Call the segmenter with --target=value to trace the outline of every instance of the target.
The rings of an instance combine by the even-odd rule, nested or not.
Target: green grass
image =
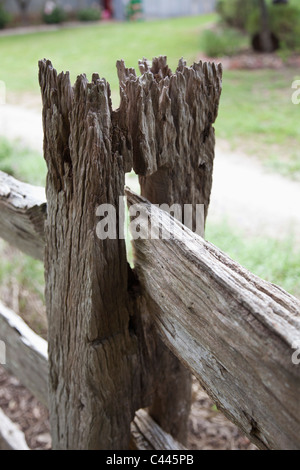
[[[235,29],[221,26],[211,29],[209,28],[204,30],[201,34],[201,39],[203,50],[208,57],[214,57],[232,56],[237,54],[249,47],[249,40],[248,36]]]
[[[7,243],[0,239],[0,255],[1,259],[0,268],[0,300],[4,302],[24,319],[36,333],[46,338],[47,332],[47,324],[44,301],[44,267],[42,262],[34,259],[18,251]]]
[[[199,55],[199,32],[202,27],[214,21],[216,14],[201,16],[135,23],[107,23],[76,28],[65,27],[56,31],[29,34],[18,36],[0,37],[0,50],[1,64],[0,79],[5,81],[9,91],[21,92],[30,91],[39,91],[37,80],[38,71],[37,66],[38,60],[45,58],[50,59],[58,71],[69,70],[73,81],[78,74],[85,73],[90,78],[93,72],[97,72],[108,80],[114,92],[115,101],[118,91],[118,82],[115,64],[118,59],[124,59],[128,67],[137,67],[138,59],[145,57],[150,58],[160,55],[167,55],[170,66],[176,68],[179,58],[183,56],[190,63],[197,59]]]
[[[224,71],[223,88],[219,114],[216,124],[216,136],[228,140],[234,149],[238,148],[253,156],[261,158],[264,163],[274,169],[286,175],[296,178],[300,176],[300,152],[299,148],[300,134],[299,117],[300,105],[294,105],[291,100],[293,90],[291,88],[292,82],[299,77],[299,71],[292,68],[287,68],[282,70],[230,71]]]
[[[11,282],[12,278],[24,287],[33,291],[42,299],[44,292],[43,282],[44,280],[44,274],[43,263],[32,258],[26,255],[12,254],[10,252],[10,256],[1,261],[0,270],[0,283]],[[7,250],[6,244],[1,240],[1,250]]]
[[[55,31],[5,37],[0,37],[0,55],[1,59],[0,80],[4,80],[7,86],[8,97],[12,94],[20,95],[26,92],[39,94],[38,77],[38,60],[45,57],[51,59],[57,71],[70,70],[72,82],[77,75],[84,72],[91,78],[92,72],[98,72],[108,80],[111,85],[114,106],[118,105],[119,99],[118,82],[115,64],[117,59],[124,59],[127,66],[137,68],[137,61],[144,56],[148,58],[159,55],[167,55],[170,66],[175,69],[179,58],[183,56],[189,64],[201,57],[205,39],[200,33],[218,19],[216,15],[201,16],[135,23],[107,23],[76,28],[65,27]],[[274,170],[297,179],[300,175],[300,155],[298,147],[300,136],[300,128],[298,124],[300,105],[293,105],[291,101],[291,85],[294,78],[299,78],[299,70],[288,68],[283,70],[225,71],[219,116],[216,125],[217,137],[228,140],[234,148],[239,148],[261,159]]]
[[[300,298],[300,252],[299,245],[296,245],[292,237],[282,240],[278,240],[267,237],[246,237],[235,229],[233,229],[226,221],[222,223],[208,223],[206,229],[206,239],[215,245],[244,267],[261,278],[278,285],[294,295]]]
[[[0,137],[0,170],[5,172],[25,182],[41,186],[45,186],[46,174],[46,165],[42,156],[37,152],[25,148],[18,142],[13,143],[2,137]]]

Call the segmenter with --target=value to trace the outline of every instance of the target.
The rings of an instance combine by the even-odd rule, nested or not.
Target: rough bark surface
[[[44,232],[44,225],[46,214],[46,200],[44,188],[29,185],[18,181],[12,177],[0,171],[0,236],[11,244],[28,254],[38,259],[43,260],[45,243]]]
[[[128,133],[127,138],[134,170],[140,177],[142,195],[155,204],[205,204],[205,215],[209,206],[212,178],[215,140],[213,124],[217,117],[222,84],[222,69],[221,65],[200,62],[190,67],[181,59],[175,74],[170,70],[165,57],[154,58],[151,69],[146,60],[140,62],[141,77],[136,77],[134,69],[127,69],[122,61],[117,63],[121,90],[121,103],[119,112],[123,114],[123,109],[127,109],[126,118]]]
[[[141,409],[136,414],[134,420],[131,425],[131,432],[132,436],[131,441],[131,449],[138,450],[187,450],[169,434],[162,430],[162,428],[151,418],[146,410]]]
[[[19,316],[5,306],[0,301],[0,341],[5,341],[6,360],[3,366],[18,378],[33,394],[41,402],[48,408],[48,365],[47,342],[32,331],[23,321]],[[149,415],[145,410],[141,409],[136,413],[130,429],[131,434],[130,445],[130,449],[145,450],[173,450],[184,449],[182,445],[176,441],[172,436],[164,431]],[[25,439],[23,434],[5,415],[0,408],[0,450],[22,450]]]
[[[244,431],[251,441],[261,448],[276,449],[300,449],[300,413],[299,400],[300,372],[299,365],[292,360],[300,343],[300,301],[281,289],[255,276],[232,260],[224,253],[174,220],[170,231],[170,216],[128,190],[127,195],[129,204],[139,204],[140,210],[145,216],[145,223],[141,223],[141,237],[147,238],[149,217],[153,225],[163,227],[165,232],[169,230],[170,239],[158,240],[141,239],[134,242],[136,269],[154,321],[163,341],[194,374],[221,410]]]
[[[48,169],[47,184],[48,216],[46,226],[46,250],[45,259],[46,285],[46,299],[49,327],[48,337],[50,370],[50,417],[54,449],[125,449],[129,447],[130,433],[130,423],[133,418],[135,398],[140,391],[138,370],[136,381],[132,371],[137,367],[137,357],[136,336],[130,332],[130,317],[127,305],[127,264],[124,240],[114,239],[100,240],[96,234],[96,208],[103,203],[109,203],[119,208],[119,195],[123,195],[124,173],[122,156],[112,150],[111,138],[112,132],[110,92],[108,83],[95,74],[90,84],[84,75],[79,76],[75,85],[71,86],[68,73],[57,75],[50,62],[43,60],[40,64],[40,83],[43,97],[44,151]]]
[[[136,77],[134,69],[126,69],[122,61],[117,63],[121,92],[121,104],[119,112],[124,115],[123,108],[127,108],[126,121],[128,131],[127,138],[130,144],[131,158],[134,170],[140,176],[141,194],[154,204],[180,204],[183,213],[183,204],[191,204],[193,209],[192,229],[196,229],[196,218],[195,209],[197,204],[204,204],[204,218],[207,214],[211,191],[215,140],[213,125],[217,116],[221,89],[222,67],[200,62],[188,68],[182,59],[174,75],[168,66],[166,57],[154,58],[151,69],[146,59],[140,62],[141,77]],[[187,431],[187,421],[190,405],[191,376],[174,355],[157,340],[157,376],[165,378],[157,389],[149,412],[162,427],[183,442]]]
[[[124,194],[124,175],[133,168],[139,174],[145,176],[157,171],[158,167],[180,168],[182,176],[187,167],[193,176],[192,167],[197,159],[198,172],[192,188],[205,196],[189,198],[189,203],[208,201],[210,192],[213,151],[213,132],[211,125],[216,116],[220,86],[220,70],[214,66],[199,64],[187,69],[182,61],[174,76],[168,68],[162,80],[158,79],[164,58],[153,60],[158,72],[147,70],[138,79],[133,70],[128,71],[121,61],[118,66],[121,89],[121,104],[118,110],[112,111],[109,85],[95,73],[90,84],[84,75],[78,77],[75,86],[71,86],[68,73],[58,75],[48,60],[41,61],[39,76],[43,101],[44,153],[48,168],[47,185],[48,214],[46,225],[46,251],[45,255],[46,297],[49,324],[50,410],[53,442],[54,448],[83,449],[125,449],[129,447],[130,425],[136,410],[154,403],[151,414],[176,438],[184,440],[186,431],[186,419],[189,408],[189,380],[187,371],[170,354],[152,334],[153,325],[144,299],[138,295],[138,283],[134,273],[128,268],[124,240],[114,239],[99,240],[96,235],[96,209],[101,204],[112,204],[118,213],[120,196]],[[183,184],[186,195],[179,202],[184,203],[190,193],[190,182],[186,175]],[[202,108],[198,111],[195,103],[196,95],[203,96]],[[201,122],[201,128],[195,140],[190,136]],[[178,184],[174,184],[174,192],[181,198]],[[167,190],[167,202],[172,198]]]

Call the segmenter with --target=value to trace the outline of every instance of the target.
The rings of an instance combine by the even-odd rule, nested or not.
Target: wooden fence
[[[217,116],[221,87],[221,67],[200,62],[189,67],[181,60],[175,74],[168,68],[165,57],[154,59],[151,70],[145,61],[140,62],[141,76],[137,77],[133,69],[126,69],[123,62],[117,63],[122,101],[118,110],[112,111],[109,85],[95,74],[90,84],[83,74],[71,87],[68,74],[57,74],[49,61],[40,61],[40,82],[43,100],[44,152],[48,168],[47,185],[47,204],[42,190],[19,182],[0,171],[0,236],[30,255],[45,261],[48,344],[29,329],[17,315],[0,303],[0,338],[5,340],[7,348],[6,366],[49,408],[53,449],[182,449],[185,443],[191,396],[191,373],[195,375],[216,404],[261,449],[300,449],[299,367],[291,361],[295,345],[300,343],[300,302],[280,288],[258,278],[233,261],[228,256],[160,209],[157,204],[203,204],[206,218],[212,182],[214,151],[214,131],[212,126]],[[122,222],[119,217],[120,195],[124,194],[125,173],[133,169],[139,175],[142,197],[126,190],[128,205],[138,207],[144,216],[140,224],[141,238],[134,240],[135,270],[127,264],[125,243],[122,238],[100,240],[96,234],[97,219],[96,208],[102,204],[112,204],[116,209],[118,229]],[[170,236],[155,241],[146,236],[151,218],[151,227],[163,229]]]

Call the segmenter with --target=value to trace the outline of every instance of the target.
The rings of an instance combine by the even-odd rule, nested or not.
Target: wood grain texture
[[[100,240],[96,234],[97,219],[96,214],[97,207],[103,203],[110,203],[118,210],[120,196],[124,191],[124,173],[122,156],[112,149],[111,136],[113,131],[109,85],[95,74],[90,83],[84,75],[79,76],[74,86],[70,85],[69,74],[57,74],[49,61],[40,61],[40,82],[43,101],[44,153],[48,168],[47,187],[48,215],[46,225],[46,252],[45,261],[46,283],[46,300],[49,328],[48,336],[50,371],[50,415],[53,449],[128,449],[130,437],[130,423],[133,419],[140,392],[137,339],[130,329],[130,315],[127,297],[128,270],[124,240],[112,239]],[[136,379],[132,373],[136,369]]]
[[[49,320],[50,400],[50,413],[52,417],[52,438],[55,448],[128,448],[131,422],[135,411],[152,403],[152,415],[172,435],[183,440],[186,433],[186,419],[189,409],[190,375],[153,334],[152,320],[144,299],[138,295],[138,280],[127,264],[124,240],[99,240],[96,235],[96,209],[101,204],[112,204],[119,213],[119,196],[123,195],[125,174],[133,168],[141,175],[149,175],[162,165],[181,168],[183,173],[195,163],[196,156],[205,160],[200,169],[199,189],[208,204],[210,190],[214,140],[211,125],[216,116],[221,83],[220,79],[221,69],[211,65],[195,64],[190,69],[181,61],[174,75],[168,70],[160,81],[159,70],[164,68],[165,58],[155,59],[152,70],[145,70],[139,78],[120,61],[117,66],[120,81],[121,103],[118,110],[112,111],[109,85],[95,73],[90,83],[84,75],[79,76],[74,86],[70,84],[69,73],[57,75],[50,61],[41,61],[39,76],[43,101],[44,153],[48,168],[47,185],[48,214],[46,226],[46,300]],[[174,192],[185,201],[178,182],[164,202],[169,203]],[[198,93],[197,103],[203,101],[201,111],[204,117],[200,118],[193,99]],[[193,196],[189,203],[203,199]],[[208,174],[201,176],[207,163]],[[184,196],[192,195],[189,187]],[[200,123],[203,128],[195,133]]]
[[[221,91],[222,69],[221,65],[200,62],[189,67],[183,59],[179,60],[178,69],[173,73],[168,66],[166,57],[162,56],[154,59],[150,68],[146,59],[139,63],[141,76],[137,77],[134,69],[127,69],[123,61],[117,63],[121,93],[120,115],[125,114],[128,132],[126,136],[129,145],[133,169],[138,174],[141,187],[141,194],[154,204],[166,204],[170,206],[178,203],[184,212],[184,204],[189,204],[192,209],[191,228],[196,229],[196,204],[204,204],[204,220],[209,207],[212,179],[215,141],[213,125],[217,116]],[[164,379],[158,383],[149,413],[163,428],[182,442],[186,440],[191,391],[191,377],[187,370],[157,338],[156,357],[156,376]]]
[[[11,310],[6,307],[0,302],[0,341],[4,341],[6,348],[6,363],[2,365],[20,380],[22,384],[26,386],[41,403],[48,407],[48,365],[47,342],[34,333],[24,322],[20,317]],[[170,434],[164,432],[160,427],[148,414],[145,410],[139,410],[136,414],[130,428],[131,432],[131,444],[135,449],[142,450],[150,449],[155,450],[173,450],[184,449],[182,445],[175,441]],[[28,450],[23,433],[18,428],[0,409],[0,450]]]
[[[0,171],[0,236],[4,239],[24,252],[38,259],[43,260],[45,243],[44,234],[44,226],[46,215],[46,200],[44,188],[38,187],[23,183],[10,176],[5,173]]]
[[[173,228],[170,240],[134,240],[136,270],[159,334],[165,343],[192,372],[225,415],[235,422],[258,447],[272,449],[300,449],[300,410],[299,403],[300,369],[292,361],[295,344],[300,344],[300,301],[278,287],[255,276],[235,262],[218,249],[173,219]],[[140,210],[145,212],[145,224],[141,226],[141,236],[146,235],[148,228],[148,217],[151,213],[151,223],[158,224],[168,231],[170,216],[131,192],[127,191],[128,204],[140,204]]]
[[[32,331],[18,315],[6,307],[0,301],[0,340],[4,342],[6,351],[6,362],[3,366],[17,377],[36,397],[44,405],[48,406],[48,365],[47,342]]]
[[[123,109],[126,109],[126,119],[127,139],[134,171],[140,176],[142,195],[153,203],[182,204],[204,204],[207,215],[211,192],[215,139],[213,124],[217,117],[222,86],[222,66],[212,63],[200,62],[188,67],[182,58],[179,62],[178,67],[173,74],[167,64],[167,57],[154,58],[151,69],[146,60],[140,61],[141,76],[137,77],[134,69],[127,69],[123,61],[117,63],[121,92],[121,102],[119,113],[124,114]]]
[[[186,450],[186,448],[178,442],[169,434],[164,431],[151,417],[146,410],[141,409],[137,411],[134,419],[131,425],[131,448],[135,450]]]

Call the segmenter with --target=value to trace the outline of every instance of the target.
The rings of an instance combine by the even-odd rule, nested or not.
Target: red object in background
[[[109,13],[109,17],[111,17],[113,16],[112,1],[113,0],[102,0],[104,10],[106,13],[106,15],[107,17]]]

